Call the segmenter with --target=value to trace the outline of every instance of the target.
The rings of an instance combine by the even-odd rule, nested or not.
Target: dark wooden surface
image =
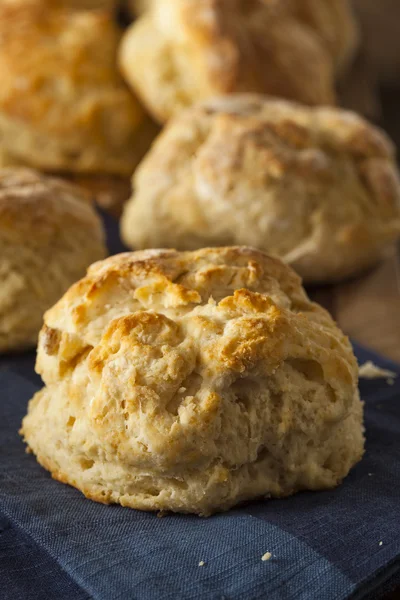
[[[400,363],[400,251],[366,274],[356,279],[333,286],[310,291],[310,296],[328,309],[346,334],[361,344],[387,357]]]

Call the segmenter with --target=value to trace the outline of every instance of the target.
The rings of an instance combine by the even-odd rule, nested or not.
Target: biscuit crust
[[[171,122],[157,140],[133,177],[133,196],[126,206],[122,221],[122,236],[131,248],[174,247],[182,250],[233,244],[250,244],[281,257],[295,268],[306,282],[337,281],[354,275],[372,266],[391,250],[393,243],[400,236],[400,190],[394,148],[384,133],[353,113],[327,107],[310,108],[297,104],[256,95],[237,95],[211,100],[193,107]]]
[[[38,334],[43,322],[43,314],[68,288],[71,284],[84,274],[88,265],[106,255],[102,225],[86,193],[78,188],[61,180],[46,177],[30,169],[0,169],[0,353],[33,347],[37,344]]]
[[[120,52],[120,66],[125,77],[155,119],[164,122],[195,102],[222,94],[248,92],[265,93],[310,104],[331,104],[335,102],[334,79],[335,67],[326,33],[321,33],[316,22],[311,26],[310,11],[304,10],[299,16],[287,0],[156,0],[144,14],[125,32]]]
[[[47,171],[98,172],[130,176],[143,154],[136,149],[137,137],[141,137],[146,126],[147,118],[140,104],[127,88],[117,70],[116,55],[121,34],[108,11],[70,10],[55,0],[8,1],[0,3],[0,71],[2,83],[0,94],[0,162],[2,166],[26,165]]]
[[[349,342],[323,308],[309,301],[295,272],[278,260],[251,248],[231,247],[179,253],[173,250],[155,250],[117,255],[91,266],[86,277],[73,286],[57,304],[47,312],[39,343],[36,369],[47,385],[32,398],[22,429],[23,436],[40,463],[58,480],[73,485],[93,500],[147,510],[167,510],[208,515],[252,498],[289,495],[304,489],[324,489],[336,486],[363,454],[362,406],[357,392],[357,365]]]

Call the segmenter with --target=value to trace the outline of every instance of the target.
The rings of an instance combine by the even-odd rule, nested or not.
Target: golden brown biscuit
[[[125,86],[116,69],[116,52],[121,34],[108,12],[66,10],[55,0],[26,0],[0,3],[0,72],[2,84],[0,91],[0,149],[4,164],[25,164],[47,171],[97,172],[130,175],[143,154],[140,140],[147,128],[147,120],[141,107]]]
[[[357,390],[358,368],[349,342],[322,307],[310,302],[294,272],[280,261],[253,249],[232,247],[184,253],[168,250],[120,254],[90,267],[87,276],[77,284],[46,314],[38,348],[37,369],[47,386],[32,398],[21,430],[31,450],[56,479],[77,487],[90,499],[146,510],[168,510],[206,515],[226,509],[242,501],[263,496],[286,496],[303,489],[324,489],[336,486],[363,455],[362,407]]]
[[[122,236],[131,248],[176,247],[181,250],[213,245],[250,244],[278,255],[293,266],[306,281],[333,281],[348,277],[374,264],[400,234],[400,190],[393,148],[385,134],[355,114],[332,108],[310,108],[284,101],[253,95],[239,95],[216,99],[193,107],[168,124],[137,171],[133,180],[134,194],[126,206],[122,221]]]
[[[348,61],[352,56],[358,43],[358,27],[348,0],[279,0],[280,4],[284,5],[287,11],[291,13],[297,20],[311,28],[320,36],[330,53],[336,66],[340,69],[347,65]],[[152,2],[156,2],[160,0],[126,0],[132,14],[138,16],[149,10]],[[233,1],[229,2],[233,7]]]
[[[136,21],[126,33],[121,44],[120,65],[125,77],[155,118],[162,122],[196,101],[220,94],[239,92],[259,92],[301,101],[308,104],[328,104],[334,102],[334,66],[330,52],[320,34],[307,24],[295,17],[289,3],[277,0],[156,0],[149,11]]]
[[[81,277],[90,263],[105,256],[104,234],[101,223],[84,192],[74,186],[27,169],[2,169],[0,173],[0,353],[36,346],[38,333],[42,325],[44,311],[56,301],[74,281]]]

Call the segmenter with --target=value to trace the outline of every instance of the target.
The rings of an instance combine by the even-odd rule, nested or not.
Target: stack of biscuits
[[[330,283],[361,275],[389,253],[400,236],[400,187],[394,148],[385,133],[359,115],[341,108],[339,91],[350,71],[362,38],[349,0],[143,0],[123,1],[0,0],[0,283],[0,353],[20,353],[37,346],[36,369],[46,385],[31,399],[21,432],[28,447],[54,478],[74,486],[93,500],[141,509],[210,514],[256,498],[288,496],[300,490],[322,490],[337,486],[364,453],[363,411],[358,391],[358,367],[350,342],[323,308],[309,300],[302,284]],[[107,258],[103,218],[120,219],[121,239],[131,251]]]

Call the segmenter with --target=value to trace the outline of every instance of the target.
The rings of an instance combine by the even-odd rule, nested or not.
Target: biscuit
[[[104,234],[100,221],[84,192],[67,182],[44,176],[30,169],[0,169],[0,352],[23,349],[35,346],[42,323],[44,311],[55,303],[71,284],[81,277],[89,264],[105,256]]]
[[[331,104],[335,101],[334,82],[335,65],[330,51],[321,34],[307,23],[308,13],[299,20],[289,2],[282,0],[155,0],[148,11],[135,22],[124,35],[119,56],[121,69],[126,79],[156,119],[163,122],[195,102],[216,95],[239,92],[266,93],[311,104]]]
[[[363,455],[362,405],[357,391],[358,368],[350,343],[324,309],[309,300],[297,275],[279,260],[251,248],[232,247],[181,253],[171,250],[155,250],[117,255],[94,265],[47,314],[40,336],[36,368],[46,386],[31,399],[21,433],[41,464],[57,479],[80,489],[90,499],[145,510],[166,510],[204,515],[228,509],[240,502],[260,497],[286,496],[301,490],[319,490],[335,487]]]
[[[2,166],[22,164],[46,171],[59,171],[124,175],[130,176],[147,147],[143,150],[141,140],[147,128],[148,119],[138,102],[125,85],[116,67],[116,53],[120,38],[120,32],[108,11],[68,10],[55,0],[25,0],[0,3],[0,71],[2,83],[0,94],[0,151]]]
[[[356,274],[373,265],[389,251],[400,233],[400,189],[393,148],[384,133],[353,113],[328,107],[310,108],[297,104],[254,95],[238,95],[212,100],[191,108],[169,123],[137,170],[133,180],[134,195],[126,205],[122,220],[122,236],[128,246],[137,249],[155,247],[175,247],[183,251],[207,246],[234,245],[252,245],[281,257],[295,268],[306,282],[326,282],[340,280]]]

